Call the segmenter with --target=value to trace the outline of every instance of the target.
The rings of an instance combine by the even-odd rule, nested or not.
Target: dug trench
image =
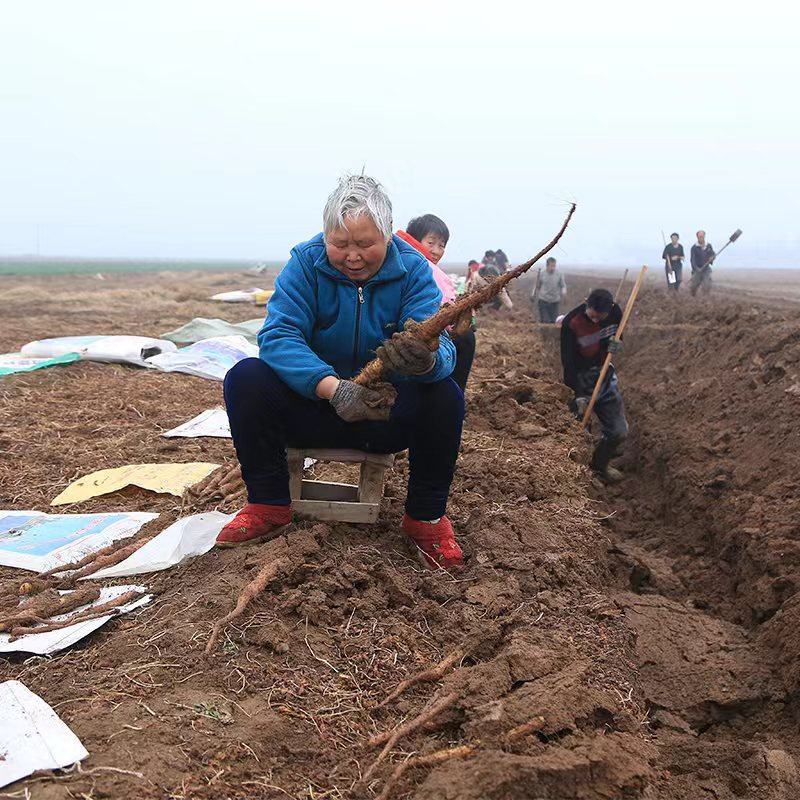
[[[671,774],[666,798],[798,797],[798,599],[796,595],[800,549],[800,434],[796,421],[800,403],[800,310],[788,304],[776,311],[743,295],[722,294],[701,300],[649,287],[641,296],[618,365],[631,428],[620,485],[607,488],[594,481],[595,496],[604,500],[612,566],[624,591],[614,598],[634,636],[638,682],[659,747],[659,764]],[[573,288],[574,305],[588,293],[592,280],[578,280]],[[552,330],[544,339],[554,344]]]
[[[523,284],[515,290],[512,314],[481,313],[477,362],[468,391],[468,416],[449,510],[465,550],[468,568],[456,577],[422,571],[398,532],[408,464],[401,458],[388,477],[380,520],[374,527],[297,521],[282,539],[238,550],[214,551],[168,572],[145,577],[157,600],[53,658],[5,658],[0,677],[19,679],[53,706],[91,752],[79,771],[34,777],[11,790],[37,798],[98,797],[177,798],[528,798],[694,800],[698,798],[793,798],[800,795],[795,689],[798,639],[793,589],[796,571],[796,434],[792,421],[799,319],[721,297],[673,307],[657,289],[645,291],[619,361],[632,429],[623,484],[608,490],[596,487],[585,465],[591,444],[565,406],[570,394],[559,382],[555,331],[533,324]],[[227,460],[234,454],[228,440],[163,440],[159,433],[220,402],[220,385],[186,376],[84,363],[4,380],[2,390],[3,450],[0,479],[4,507],[46,509],[49,498],[77,475],[97,468],[154,460]],[[174,276],[150,277],[146,305],[133,277],[113,277],[100,293],[87,279],[71,280],[68,293],[52,281],[41,300],[12,315],[0,338],[6,351],[43,334],[73,334],[77,312],[102,318],[108,330],[150,334],[185,322],[187,313],[219,317],[220,309],[200,299],[220,276],[198,275],[178,290]],[[244,616],[228,627],[210,655],[203,652],[214,623],[229,611],[241,589],[278,552],[286,565]],[[131,490],[71,507],[73,511],[157,510],[160,527],[182,512],[175,499]],[[382,733],[399,731],[381,762]],[[386,703],[402,680],[425,677]],[[404,734],[398,725],[427,717],[428,721]],[[577,301],[589,285],[577,280],[571,299]]]

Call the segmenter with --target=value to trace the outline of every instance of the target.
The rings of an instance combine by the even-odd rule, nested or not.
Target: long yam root
[[[369,744],[374,747],[378,746],[385,741],[385,745],[375,761],[364,774],[362,780],[366,782],[386,757],[399,740],[415,732],[423,727],[446,710],[454,706],[459,701],[459,694],[454,692],[447,695],[431,705],[415,718],[400,725],[388,734],[384,733],[371,738]]]
[[[184,495],[182,504],[184,509],[195,507],[216,500],[225,503],[230,503],[246,497],[246,489],[242,477],[239,463],[223,465],[213,472],[205,479],[195,486],[188,489]]]
[[[473,754],[476,749],[475,745],[462,745],[453,748],[440,750],[432,753],[411,758],[398,765],[384,787],[377,800],[388,800],[397,784],[407,770],[418,767],[437,765],[449,760],[468,757]]]
[[[63,589],[70,588],[80,576],[90,574],[104,567],[119,563],[153,538],[154,534],[140,533],[136,537],[119,539],[103,548],[93,552],[76,561],[54,567],[33,578],[27,578],[21,582],[17,580],[7,582],[0,589],[0,608],[8,605],[7,597],[31,596],[50,589]],[[98,560],[102,560],[98,568],[82,572],[84,568],[95,564]]]
[[[541,730],[545,725],[545,721],[544,717],[538,716],[525,723],[510,730],[505,734],[506,741],[511,742],[533,732]]]
[[[202,482],[187,490],[188,495],[195,498],[199,501],[206,501],[218,496],[222,496],[234,486],[242,484],[241,467],[237,464],[223,465],[212,473]]]
[[[274,558],[267,563],[258,573],[254,579],[244,587],[239,596],[235,608],[215,623],[205,649],[206,654],[210,653],[224,627],[232,621],[242,615],[252,601],[265,590],[268,584],[282,573],[289,563],[287,542],[283,538],[270,541],[270,545],[274,542],[273,549],[277,551]]]
[[[154,533],[137,540],[106,555],[99,555],[90,563],[70,576],[72,582],[82,578],[87,577],[105,568],[119,564],[157,536],[158,534]]]
[[[65,628],[78,623],[113,614],[120,607],[140,597],[145,593],[139,590],[130,590],[115,598],[88,608],[60,621],[47,623],[35,626],[17,626],[11,630],[11,639],[27,635],[48,632]],[[64,597],[66,598],[75,595],[84,590],[78,590]],[[95,600],[99,595],[99,590],[88,590],[96,592]],[[66,613],[66,609],[61,609],[58,614]],[[77,605],[85,605],[87,600]]]
[[[467,293],[453,303],[444,306],[435,314],[422,322],[409,321],[401,335],[407,335],[425,343],[433,351],[438,349],[439,337],[441,333],[461,320],[462,327],[465,313],[470,313],[498,295],[510,281],[520,276],[551,250],[555,247],[565,231],[577,207],[573,203],[565,220],[555,237],[540,251],[534,257],[490,282],[485,287]],[[384,369],[384,363],[377,358],[368,363],[354,380],[361,386],[370,386],[382,380]]]
[[[376,800],[389,800],[397,784],[407,771],[419,767],[431,767],[456,758],[465,758],[474,754],[478,748],[474,745],[462,745],[454,747],[442,749],[429,754],[412,757],[402,762],[397,766]],[[530,733],[541,730],[545,724],[545,719],[541,717],[535,717],[529,721],[510,730],[505,734],[504,739],[510,743]]]
[[[449,655],[436,665],[430,668],[417,673],[409,678],[402,681],[376,708],[382,708],[398,697],[410,688],[419,683],[436,681],[441,679],[451,667],[461,661],[468,652],[460,648]]]
[[[100,594],[100,590],[96,588],[87,588],[78,590],[62,596],[54,589],[47,590],[22,602],[15,611],[0,621],[0,631],[6,632],[18,627],[66,613],[96,600]]]
[[[239,595],[235,608],[213,626],[211,635],[205,649],[206,654],[210,653],[224,627],[232,621],[242,615],[252,601],[263,592],[271,581],[281,575],[290,574],[296,570],[309,566],[308,557],[320,551],[317,535],[324,533],[324,526],[317,526],[309,530],[296,531],[285,536],[273,539],[264,545],[263,552],[266,562],[253,580],[245,586]]]

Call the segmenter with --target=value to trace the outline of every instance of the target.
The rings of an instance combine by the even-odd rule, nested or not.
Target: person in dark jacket
[[[357,449],[381,454],[409,450],[409,483],[402,529],[415,546],[423,563],[431,569],[458,567],[463,557],[445,510],[460,443],[464,411],[463,392],[450,377],[456,355],[449,334],[442,333],[435,353],[403,331],[408,320],[423,321],[438,311],[442,297],[427,261],[416,249],[392,234],[391,203],[378,182],[368,176],[344,176],[324,206],[323,232],[296,247],[276,281],[266,320],[258,336],[261,357],[242,360],[225,375],[224,396],[233,439],[248,495],[248,504],[223,529],[216,542],[228,546],[270,537],[292,520],[286,447]],[[377,351],[389,368],[388,376],[398,395],[390,411],[382,404],[380,392],[352,381]]]
[[[561,323],[561,358],[565,384],[575,392],[575,398],[571,405],[579,420],[583,418],[601,371],[602,364],[608,352],[617,352],[621,343],[615,336],[623,314],[609,291],[604,289],[593,289],[585,302],[568,313]],[[618,482],[623,475],[609,464],[612,459],[621,455],[628,432],[628,425],[615,371],[613,365],[608,370],[593,409],[600,423],[602,436],[594,448],[590,466],[601,479],[607,482]]]
[[[501,274],[507,272],[509,264],[509,260],[508,258],[502,249],[497,249],[499,250],[494,251],[494,259],[497,266]]]
[[[715,256],[715,252],[711,244],[705,241],[706,234],[704,230],[699,230],[696,235],[697,243],[691,247],[690,258],[692,273],[692,281],[693,295],[700,287],[704,293],[710,293],[712,286],[712,270],[711,265]]]
[[[678,291],[682,280],[682,270],[684,257],[684,250],[682,244],[679,243],[679,233],[672,233],[670,238],[671,240],[669,244],[665,245],[662,255],[665,263],[665,273],[667,281],[667,287]]]

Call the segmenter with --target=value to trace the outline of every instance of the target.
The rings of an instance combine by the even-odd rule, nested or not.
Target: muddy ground
[[[373,526],[297,522],[288,534],[299,557],[207,656],[202,652],[214,622],[231,608],[240,589],[275,550],[271,543],[212,553],[145,581],[157,596],[150,606],[112,622],[73,648],[52,658],[3,657],[0,678],[21,680],[54,707],[91,753],[77,771],[39,775],[2,790],[3,796],[43,798],[370,798],[382,793],[394,768],[408,757],[461,745],[472,748],[462,759],[408,770],[392,790],[392,797],[696,800],[700,798],[797,798],[800,792],[797,704],[800,536],[797,410],[800,406],[800,313],[789,306],[773,311],[742,292],[676,303],[655,283],[645,290],[618,362],[632,428],[622,484],[607,490],[596,486],[584,465],[590,442],[567,411],[558,372],[556,331],[535,325],[520,286],[512,314],[482,314],[476,365],[468,392],[468,419],[450,509],[469,563],[466,572],[453,579],[421,571],[399,532],[407,469],[402,458],[388,480],[379,523]],[[69,481],[88,471],[137,461],[229,460],[233,448],[228,440],[164,440],[159,433],[222,401],[220,383],[111,365],[81,363],[3,379],[0,385],[0,496],[3,508],[42,510]],[[212,292],[254,284],[245,274],[166,274],[2,280],[1,352],[38,337],[96,332],[158,334],[199,315],[245,320],[254,309],[205,301]],[[159,529],[181,514],[177,499],[130,490],[74,506],[74,511],[157,510]],[[379,751],[367,739],[421,713],[427,704],[452,695],[455,704],[425,728],[398,741],[388,759],[363,780]],[[400,681],[456,652],[459,657],[441,680],[418,685],[381,709],[375,707]],[[569,306],[600,280],[572,278]],[[534,721],[527,735],[511,732]]]

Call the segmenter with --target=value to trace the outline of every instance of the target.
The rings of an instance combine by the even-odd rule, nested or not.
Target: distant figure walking
[[[546,262],[545,270],[539,273],[538,278],[531,297],[536,297],[538,305],[539,320],[543,323],[554,324],[559,314],[561,300],[565,297],[567,289],[564,277],[557,269],[557,263],[555,257],[549,257]]]
[[[685,256],[683,246],[679,242],[679,233],[672,233],[670,238],[671,242],[665,246],[662,255],[665,262],[665,271],[667,283],[667,287],[678,291],[682,280],[682,273],[683,261]]]
[[[696,235],[697,237],[697,243],[692,246],[690,254],[693,284],[696,284],[693,293],[699,288],[706,294],[710,292],[712,287],[712,275],[711,264],[715,256],[715,252],[711,244],[706,242],[705,238],[706,234],[704,230],[699,230]]]

